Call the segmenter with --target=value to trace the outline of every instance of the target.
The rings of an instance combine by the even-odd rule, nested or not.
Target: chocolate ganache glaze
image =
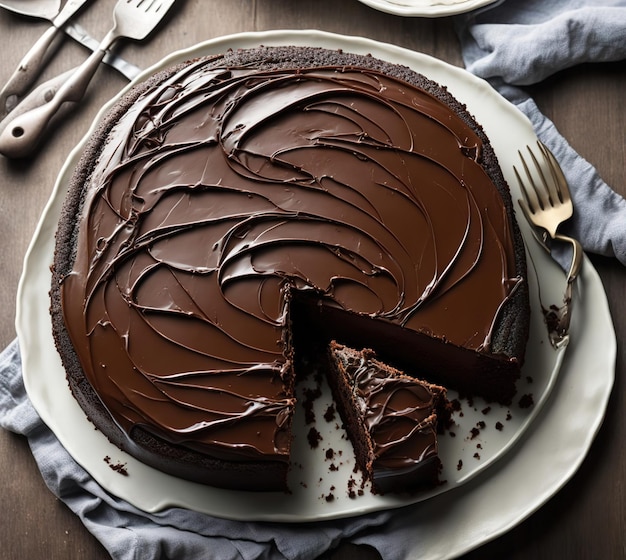
[[[130,94],[98,133],[77,173],[81,199],[65,210],[75,224],[57,239],[57,251],[65,253],[69,266],[56,265],[53,286],[62,300],[62,322],[85,377],[118,427],[127,435],[137,428],[163,441],[225,461],[287,462],[289,453],[293,396],[291,321],[310,321],[318,328],[333,322],[309,317],[318,312],[396,328],[400,341],[406,331],[454,348],[470,349],[477,357],[494,351],[492,336],[502,308],[523,283],[516,261],[511,215],[483,165],[485,143],[480,129],[461,109],[454,111],[435,94],[388,72],[373,58],[332,53],[327,64],[326,51],[304,48],[297,66],[283,50],[270,48],[193,61],[160,75]],[[378,327],[363,327],[372,331],[363,344],[375,344]],[[291,307],[297,303],[306,311],[300,320]],[[502,356],[503,365],[518,359]]]

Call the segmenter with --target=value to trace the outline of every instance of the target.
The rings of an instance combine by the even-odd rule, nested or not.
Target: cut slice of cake
[[[378,360],[371,349],[356,350],[334,342],[329,345],[329,381],[337,406],[354,449],[357,464],[372,485],[372,490],[376,493],[410,491],[435,486],[438,482],[440,468],[437,435],[449,417],[449,406],[444,388],[412,377]]]

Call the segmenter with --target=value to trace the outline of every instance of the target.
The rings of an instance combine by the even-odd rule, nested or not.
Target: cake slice
[[[354,449],[357,464],[371,484],[373,492],[383,494],[389,492],[412,491],[437,485],[440,468],[437,434],[449,417],[449,406],[444,388],[412,377],[378,360],[371,349],[356,350],[332,341],[329,347],[329,381],[337,406]]]

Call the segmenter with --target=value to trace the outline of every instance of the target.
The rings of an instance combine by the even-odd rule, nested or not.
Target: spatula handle
[[[0,153],[10,158],[20,158],[29,155],[37,146],[51,119],[65,102],[76,102],[82,99],[89,83],[96,72],[105,54],[104,50],[98,49],[92,53],[86,61],[69,74],[69,78],[58,88],[58,78],[54,78],[41,86],[27,97],[15,109],[15,117],[8,115],[5,127],[0,133]],[[41,91],[55,92],[49,100],[43,100],[44,104],[39,104],[41,98],[33,99],[33,95],[40,95]],[[19,109],[22,104],[26,104],[27,110]]]
[[[45,60],[51,46],[55,41],[58,35],[59,29],[54,26],[50,26],[39,38],[22,59],[18,66],[0,93],[0,116],[9,112],[17,102],[19,98],[34,82],[41,71]]]

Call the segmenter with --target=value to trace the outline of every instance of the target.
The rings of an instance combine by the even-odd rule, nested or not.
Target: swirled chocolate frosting
[[[292,353],[289,331],[291,301],[307,298],[315,304],[426,335],[480,353],[490,351],[493,323],[518,282],[510,221],[500,196],[481,164],[483,143],[475,128],[432,93],[377,69],[341,64],[299,65],[239,62],[235,55],[194,61],[161,78],[131,103],[110,130],[88,179],[76,223],[73,265],[61,285],[64,322],[85,375],[116,423],[128,434],[136,425],[169,442],[227,460],[275,460],[288,455],[293,406]]]

